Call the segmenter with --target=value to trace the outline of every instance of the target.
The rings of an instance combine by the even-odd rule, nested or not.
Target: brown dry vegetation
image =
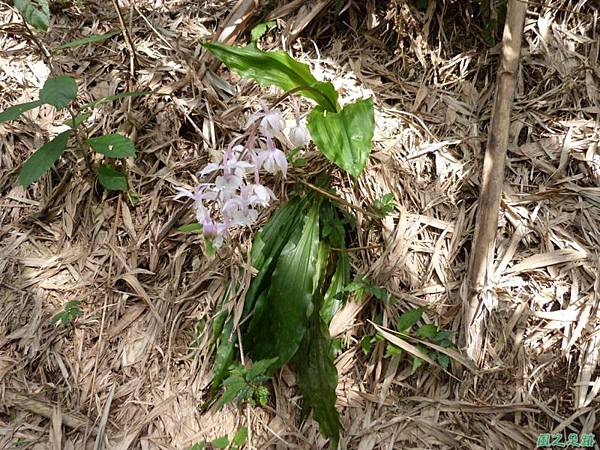
[[[473,232],[481,165],[495,87],[498,48],[487,48],[469,7],[443,2],[421,14],[405,2],[343,2],[340,18],[334,14],[335,1],[281,2],[274,11],[280,28],[265,39],[264,48],[284,48],[335,83],[344,99],[374,95],[377,127],[373,153],[365,175],[356,182],[335,171],[336,193],[357,207],[367,207],[386,192],[394,193],[399,207],[380,224],[358,213],[351,260],[354,271],[371,277],[397,297],[396,303],[350,299],[331,324],[331,332],[345,343],[337,361],[339,407],[344,428],[342,443],[348,449],[531,449],[539,432],[600,432],[596,416],[599,407],[600,277],[597,248],[600,244],[600,124],[599,13],[591,2],[555,0],[532,4],[527,14],[498,232],[496,279],[486,296],[489,313],[482,338],[482,366],[454,364],[451,377],[438,368],[425,367],[412,376],[408,360],[397,357],[383,358],[383,342],[366,357],[360,349],[361,338],[374,332],[370,321],[380,314],[383,326],[392,326],[406,308],[427,304],[426,321],[457,331],[461,328],[464,282]],[[302,421],[294,373],[285,368],[273,383],[269,407],[201,411],[212,374],[211,320],[218,311],[228,279],[247,287],[251,275],[246,258],[252,235],[241,232],[214,260],[204,256],[200,239],[175,230],[193,219],[187,205],[172,200],[175,187],[194,185],[196,172],[239,132],[261,98],[274,99],[279,93],[244,81],[205,58],[199,43],[223,28],[235,1],[156,0],[120,4],[131,45],[120,34],[103,43],[43,55],[63,42],[122,28],[112,2],[81,2],[55,7],[51,30],[32,41],[13,8],[0,1],[0,108],[33,99],[49,73],[76,76],[82,101],[127,90],[155,90],[168,95],[129,99],[104,106],[89,122],[91,135],[121,131],[136,140],[138,158],[127,165],[137,204],[127,196],[102,192],[75,153],[65,155],[55,169],[26,191],[17,184],[18,166],[47,138],[56,134],[63,114],[44,107],[0,128],[0,448],[37,448],[178,449],[249,426],[252,448],[324,448],[326,444],[312,418]],[[83,315],[67,328],[53,327],[49,319],[69,300],[80,299]],[[294,169],[294,176],[307,179],[314,173],[333,168],[315,152],[308,155],[309,166]],[[236,311],[242,302],[241,291],[225,308]],[[251,10],[252,22],[261,19],[261,9]],[[283,184],[276,194],[285,199]]]

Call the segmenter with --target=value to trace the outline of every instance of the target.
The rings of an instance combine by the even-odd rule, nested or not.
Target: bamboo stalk
[[[527,8],[527,0],[510,0],[503,34],[502,51],[498,74],[498,80],[482,173],[481,191],[476,218],[469,270],[467,277],[468,291],[464,304],[464,342],[467,354],[476,362],[480,362],[482,355],[482,328],[485,317],[484,296],[494,295],[491,291],[496,237],[501,197],[504,180],[505,161],[509,137],[510,119],[519,65],[522,35]]]

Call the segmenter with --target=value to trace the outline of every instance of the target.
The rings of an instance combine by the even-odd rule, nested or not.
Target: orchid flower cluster
[[[249,132],[245,145],[238,144],[240,138],[234,139],[223,153],[222,161],[218,163],[212,162],[208,164],[199,173],[200,178],[209,178],[214,181],[201,182],[193,192],[178,187],[175,199],[186,197],[193,199],[197,222],[202,225],[202,232],[209,249],[215,249],[221,247],[228,233],[232,228],[250,226],[257,220],[259,214],[258,209],[268,206],[276,197],[272,190],[261,183],[261,171],[273,174],[281,173],[284,179],[287,173],[288,163],[285,152],[278,147],[276,142],[285,142],[284,133],[285,125],[281,113],[263,106],[263,110],[251,116],[246,128]],[[292,146],[296,148],[306,145],[310,139],[307,131],[296,115],[296,125],[288,130],[287,137]]]

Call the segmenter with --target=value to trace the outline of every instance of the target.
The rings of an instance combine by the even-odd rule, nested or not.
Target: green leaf
[[[379,300],[386,301],[390,298],[389,294],[387,290],[387,289],[375,286],[376,285],[370,285],[367,287],[367,291],[373,296]]]
[[[68,140],[72,130],[67,130],[42,146],[24,163],[20,171],[19,176],[20,182],[24,187],[28,187],[50,168],[58,159],[62,154],[66,148]]]
[[[336,400],[337,372],[334,362],[331,339],[327,328],[320,318],[319,314],[314,313],[311,318],[310,325],[305,338],[295,360],[298,372],[298,384],[306,402],[314,411],[314,418],[319,423],[321,432],[331,440],[331,449],[337,449],[341,427],[338,411],[335,406]]]
[[[343,302],[345,291],[345,286],[347,285],[350,278],[350,270],[348,257],[346,253],[342,253],[337,256],[336,268],[330,284],[324,296],[324,300],[320,310],[320,316],[324,323],[329,324],[336,312],[340,309]]]
[[[122,191],[126,192],[128,188],[127,178],[119,171],[114,169],[111,165],[105,164],[100,167],[97,172],[98,179],[102,186],[109,190],[115,190]]]
[[[59,76],[57,77],[49,78],[45,83],[39,94],[40,100],[44,103],[49,104],[59,109],[65,108],[67,106],[76,98],[77,92],[77,84],[75,80],[68,76]]]
[[[147,96],[155,93],[148,91],[144,92],[136,91],[126,92],[118,94],[102,97],[96,100],[87,103],[83,105],[81,109],[93,108],[101,104],[128,97],[134,97]]]
[[[397,331],[403,332],[408,330],[420,319],[422,315],[425,310],[426,309],[422,307],[410,309],[402,314],[398,320],[396,327]]]
[[[238,446],[241,446],[245,444],[247,440],[248,434],[248,428],[246,427],[241,427],[235,434],[233,438],[233,443]]]
[[[206,444],[205,442],[202,442],[194,444],[191,448],[190,446],[189,450],[203,450],[206,448]]]
[[[221,409],[225,404],[233,400],[248,386],[245,380],[240,376],[236,375],[232,375],[226,379],[223,383],[225,387],[225,391],[219,399],[217,403],[217,409]]]
[[[227,436],[223,436],[213,440],[211,443],[212,446],[218,449],[223,449],[227,448],[229,444],[229,440]]]
[[[243,47],[238,47],[215,43],[206,43],[202,45],[224,63],[230,69],[243,77],[252,79],[263,85],[269,86],[275,85],[287,92],[294,90],[300,94],[315,101],[325,110],[333,112],[338,111],[337,94],[332,83],[318,81],[312,74],[308,65],[296,61],[285,52],[281,51],[267,52],[262,51],[254,45],[250,45]]]
[[[315,108],[309,115],[307,123],[308,129],[313,140],[321,152],[331,161],[339,167],[357,178],[362,174],[370,155],[375,124],[374,119],[373,100],[371,98],[364,100],[359,100],[346,106],[338,113]]]
[[[270,281],[270,285],[266,299],[268,314],[263,314],[256,320],[252,320],[246,337],[248,341],[246,345],[255,359],[267,359],[277,357],[278,361],[272,369],[280,367],[289,361],[297,351],[303,339],[313,307],[314,279],[318,274],[316,270],[318,265],[317,256],[319,248],[319,204],[315,203],[306,216],[302,228],[295,230],[279,256]]]
[[[449,342],[451,344],[450,340],[449,339],[454,333],[453,331],[449,330],[441,330],[443,331],[439,331],[436,335],[431,338],[431,341],[435,343]],[[442,346],[446,346],[448,345],[444,345]]]
[[[63,44],[55,48],[55,50],[59,50],[78,47],[92,43],[102,42],[120,33],[120,31],[115,30],[102,34],[98,34],[79,39],[76,39]]]
[[[247,373],[246,378],[248,381],[252,381],[258,377],[265,374],[272,365],[276,362],[278,358],[274,358],[268,359],[255,362],[248,370]]]
[[[259,271],[252,281],[245,299],[243,315],[245,317],[253,311],[252,321],[257,322],[260,318],[263,309],[256,309],[257,306],[264,306],[266,301],[266,294],[272,274],[278,258],[287,242],[294,231],[302,227],[302,221],[298,219],[306,205],[310,195],[303,198],[295,197],[280,207],[267,223],[257,234],[252,245],[251,254],[251,265]],[[260,298],[262,303],[257,304]]]
[[[91,113],[87,112],[85,113],[81,113],[76,115],[75,118],[70,118],[63,122],[63,124],[68,126],[73,129],[77,128],[78,127],[82,124],[89,118],[91,117]]]
[[[135,145],[128,137],[118,134],[111,134],[88,139],[88,144],[97,152],[112,158],[120,158],[135,157]]]
[[[412,373],[415,373],[417,369],[421,367],[425,361],[424,359],[414,356],[413,357]],[[415,345],[418,350],[426,355],[429,355],[429,349],[425,346],[424,345],[419,343],[419,344]]]
[[[365,335],[361,340],[360,345],[363,352],[366,356],[371,350],[373,341],[373,337],[371,336]]]
[[[0,123],[16,119],[25,112],[42,105],[44,103],[39,100],[29,102],[15,105],[8,108],[0,114]]]
[[[192,224],[187,224],[180,226],[177,230],[180,232],[186,233],[195,232],[201,232],[203,228],[201,224],[197,223],[190,223]]]
[[[440,365],[443,369],[447,370],[450,363],[450,358],[446,355],[442,353],[438,352],[437,353],[437,359]]]
[[[251,30],[251,42],[255,42],[263,36],[265,35],[268,30],[275,27],[277,22],[273,21],[267,21],[269,22],[264,22],[257,25]]]
[[[402,349],[390,343],[387,343],[385,351],[384,358],[389,358],[389,357],[398,355],[402,354]]]
[[[47,0],[15,0],[14,3],[15,7],[23,17],[28,24],[41,31],[47,31],[49,23],[50,14],[49,5]]]
[[[260,385],[262,386],[258,386],[256,390],[255,395],[260,405],[264,407],[268,404],[269,396],[269,392],[268,387]]]
[[[66,325],[77,317],[81,315],[81,310],[79,306],[81,302],[78,300],[73,300],[66,303],[62,311],[59,312],[51,319],[51,323],[55,325]]]
[[[211,394],[214,395],[227,375],[234,358],[234,336],[232,331],[233,327],[233,322],[230,318],[225,324],[220,334],[220,339],[217,347],[213,369],[213,378],[211,384]]]
[[[434,337],[437,333],[438,332],[437,327],[435,324],[425,324],[418,328],[416,332],[416,336],[422,338],[430,338]]]

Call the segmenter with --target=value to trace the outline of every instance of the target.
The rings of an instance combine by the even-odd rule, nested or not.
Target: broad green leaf
[[[29,102],[15,105],[8,108],[0,114],[0,123],[16,119],[25,112],[42,105],[44,103],[39,100]]]
[[[350,270],[348,257],[346,253],[342,253],[337,256],[336,268],[330,284],[324,296],[324,300],[320,310],[320,316],[324,323],[329,324],[332,318],[342,305],[345,293],[345,287],[348,283],[350,278]]]
[[[264,22],[259,24],[252,28],[251,33],[251,42],[255,42],[263,36],[265,35],[268,30],[276,26],[276,22],[274,21],[267,21],[269,22]]]
[[[248,435],[248,428],[246,427],[241,427],[235,434],[232,441],[235,445],[240,446],[244,445],[246,443]]]
[[[243,47],[238,47],[215,43],[205,43],[204,46],[230,69],[245,78],[250,78],[265,86],[275,85],[287,92],[294,90],[298,93],[317,102],[322,109],[333,112],[338,111],[339,107],[337,100],[338,96],[332,83],[319,81],[313,76],[308,65],[296,61],[285,52],[281,51],[267,52],[262,51],[254,45],[250,45]]]
[[[251,251],[251,265],[259,271],[253,280],[245,299],[243,316],[245,317],[253,310],[252,322],[258,322],[262,311],[254,309],[258,301],[268,287],[271,276],[278,258],[285,245],[294,231],[302,226],[302,221],[298,220],[311,195],[303,198],[295,197],[280,207],[268,222],[257,234],[254,240]]]
[[[374,119],[373,100],[370,98],[365,100],[359,100],[346,106],[338,113],[315,108],[309,115],[307,123],[308,129],[313,140],[321,152],[331,161],[339,167],[355,177],[359,177],[362,173],[370,155],[375,124]]]
[[[437,333],[438,332],[437,327],[435,324],[425,324],[418,328],[416,332],[416,336],[422,338],[430,338],[434,337]]]
[[[425,309],[422,307],[417,308],[410,309],[402,314],[398,320],[396,327],[397,331],[403,332],[409,330],[421,317]]]
[[[113,190],[122,191],[126,192],[128,188],[127,178],[119,171],[115,169],[110,165],[101,165],[97,172],[98,179],[102,186],[109,190]]]
[[[67,106],[74,100],[77,94],[77,85],[75,80],[68,76],[56,76],[58,77],[49,78],[45,83],[39,94],[40,100],[44,103],[49,104],[59,109],[65,108]]]
[[[197,223],[190,223],[192,224],[188,224],[180,226],[177,230],[180,232],[188,233],[193,232],[201,232],[203,228],[201,224]]]
[[[84,104],[81,109],[93,108],[101,104],[128,97],[134,97],[147,96],[155,93],[148,91],[144,92],[138,91],[132,91],[103,97],[88,103]]]
[[[73,48],[92,43],[102,42],[120,33],[120,31],[114,30],[115,31],[108,32],[104,34],[94,35],[89,36],[84,38],[73,40],[59,46],[54,50],[60,50],[69,48]]]
[[[289,361],[297,351],[303,339],[313,307],[314,279],[316,275],[317,257],[319,246],[319,206],[316,202],[306,216],[301,230],[295,230],[279,256],[270,281],[270,285],[266,300],[268,304],[268,314],[263,314],[257,321],[253,320],[248,331],[246,348],[249,349],[254,359],[266,359],[277,357],[278,361],[272,369],[280,367]]]
[[[20,182],[24,187],[28,187],[50,168],[58,159],[62,154],[66,148],[68,140],[71,134],[71,130],[67,130],[42,146],[24,163],[20,171],[19,176]]]
[[[187,450],[203,450],[206,448],[206,444],[205,442],[201,442],[195,444]]]
[[[213,440],[211,443],[212,446],[218,449],[224,449],[228,447],[229,445],[229,440],[227,436],[223,436]]]
[[[319,423],[321,432],[331,440],[331,449],[337,449],[341,427],[338,411],[335,406],[336,400],[337,372],[334,362],[332,345],[327,327],[322,321],[319,314],[315,313],[311,316],[310,324],[304,340],[295,360],[298,372],[298,384],[305,401],[314,411],[314,418]]]
[[[135,145],[128,137],[118,134],[111,134],[88,139],[88,144],[97,152],[112,158],[120,158],[135,157]]]
[[[35,28],[41,31],[47,31],[49,23],[50,13],[48,0],[14,0],[14,5],[15,7],[23,17],[26,22]]]

